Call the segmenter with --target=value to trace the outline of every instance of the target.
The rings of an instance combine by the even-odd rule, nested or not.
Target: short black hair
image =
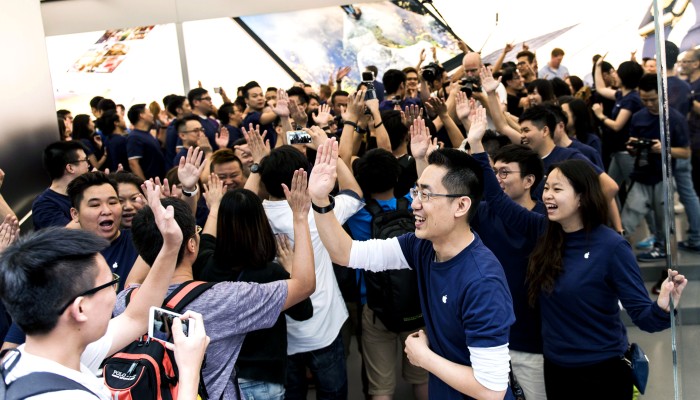
[[[544,167],[541,157],[534,151],[527,146],[520,144],[509,144],[498,149],[493,156],[494,163],[499,161],[506,163],[517,162],[520,172],[520,176],[523,178],[529,175],[533,175],[535,179],[533,185],[531,186],[531,190],[537,187],[543,178],[544,172]]]
[[[294,172],[301,168],[305,169],[308,173],[310,169],[308,158],[300,151],[291,145],[283,145],[283,146],[273,149],[268,156],[264,157],[261,161],[259,171],[261,180],[269,194],[278,198],[284,198],[284,193],[281,184],[283,183],[290,187]]]
[[[228,125],[230,122],[230,118],[229,114],[234,113],[234,103],[226,102],[220,107],[219,108],[217,112],[217,116],[222,126],[223,125]]]
[[[535,59],[535,54],[527,50],[523,50],[523,51],[518,52],[516,56],[516,59],[523,57],[527,57],[529,63],[532,63]]]
[[[243,88],[243,96],[244,98],[248,98],[248,91],[253,88],[258,87],[259,87],[262,89],[260,85],[255,81],[251,81],[244,85]]]
[[[331,105],[334,105],[335,103],[335,98],[338,96],[349,96],[349,93],[345,91],[341,90],[337,90],[331,94]]]
[[[144,103],[140,103],[138,104],[132,105],[129,109],[127,113],[127,117],[132,124],[135,125],[139,122],[140,118],[140,114],[144,112],[146,108],[146,104]]]
[[[409,132],[409,128],[404,125],[401,118],[401,112],[396,110],[385,110],[380,112],[382,120],[384,126],[387,131],[390,140],[392,151],[395,150],[405,142]]]
[[[680,51],[677,45],[669,40],[665,40],[665,56],[667,65],[673,68],[677,61]]]
[[[66,116],[70,114],[72,114],[71,111],[65,109],[61,109],[57,111],[57,117],[61,119],[65,119]]]
[[[641,77],[639,84],[639,90],[648,92],[653,91],[658,93],[658,80],[656,74],[646,74]]]
[[[625,61],[620,64],[617,70],[617,74],[620,80],[621,84],[625,86],[625,88],[630,89],[634,89],[638,87],[640,83],[640,80],[644,74],[644,70],[642,66],[638,63],[633,61]]]
[[[400,87],[401,83],[405,83],[406,79],[406,74],[398,69],[389,69],[383,74],[382,81],[384,86],[387,93],[395,93]]]
[[[43,161],[44,167],[48,174],[51,180],[59,179],[64,175],[66,166],[72,163],[76,163],[78,158],[77,151],[80,150],[86,151],[84,145],[78,141],[60,141],[49,144],[44,150],[43,155]]]
[[[243,166],[242,162],[235,154],[232,149],[228,148],[223,148],[216,151],[211,155],[210,160],[210,172],[213,172],[215,165],[223,164],[231,162],[237,162],[243,171]]]
[[[475,159],[463,151],[455,149],[440,149],[432,152],[428,158],[428,164],[443,167],[448,170],[442,180],[442,182],[449,194],[464,194],[470,197],[472,202],[470,209],[467,216],[467,220],[471,221],[477,211],[480,202],[483,196],[483,170]]]
[[[109,110],[115,110],[116,112],[116,104],[113,100],[105,98],[100,101],[97,106],[97,109],[103,112]]]
[[[378,69],[376,66],[372,65],[369,65],[364,68],[367,70],[373,72],[375,79],[377,79],[378,75]]]
[[[363,192],[368,196],[374,193],[379,193],[391,190],[395,187],[402,170],[398,160],[394,155],[385,149],[376,148],[366,152],[354,165],[354,171],[355,177]]]
[[[178,108],[182,108],[184,103],[188,99],[184,96],[178,95],[174,95],[174,96],[170,98],[166,106],[167,111],[173,116],[177,116],[177,110]]]
[[[84,193],[90,187],[108,184],[114,188],[115,194],[118,194],[118,184],[111,176],[99,171],[85,173],[79,176],[69,183],[67,189],[67,193],[70,198],[73,207],[79,210],[80,203],[83,199]]]
[[[502,82],[506,82],[515,79],[516,75],[516,68],[506,67],[501,69]]]
[[[553,137],[557,122],[555,115],[542,105],[537,105],[529,108],[524,111],[519,118],[519,123],[529,121],[539,129],[543,129],[545,126],[548,127],[550,137]]]
[[[94,287],[99,270],[96,266],[97,254],[109,246],[109,242],[86,231],[59,227],[49,227],[22,236],[13,244],[3,251],[0,261],[0,297],[13,320],[27,335],[37,335],[49,333],[54,329],[62,313],[60,308],[81,293]]]
[[[169,94],[165,96],[164,96],[162,100],[163,105],[167,110],[168,105],[173,98],[177,97],[177,95],[175,94]]]
[[[194,101],[196,100],[200,100],[201,96],[202,96],[208,93],[209,92],[205,89],[197,87],[192,89],[188,92],[187,97],[189,103],[191,107],[194,107]]]
[[[90,100],[89,104],[92,110],[93,109],[97,109],[99,102],[105,98],[101,96],[95,96]]]
[[[201,123],[201,121],[202,121],[200,117],[194,114],[186,114],[181,118],[177,120],[175,128],[178,133],[182,130],[184,130],[187,122],[190,121],[196,121]]]
[[[111,174],[110,176],[119,184],[123,183],[128,184],[134,184],[143,195],[143,191],[141,187],[145,180],[130,172],[124,171],[118,171]]]
[[[133,243],[138,253],[149,266],[152,266],[163,245],[163,240],[162,235],[156,224],[154,215],[150,206],[146,206],[137,212],[133,219],[131,228]],[[188,240],[196,235],[196,223],[190,207],[183,200],[171,197],[161,199],[161,204],[165,207],[172,206],[174,210],[174,218],[181,230],[183,235],[183,240],[177,258],[176,264],[179,264],[184,256]]]
[[[115,123],[120,122],[120,117],[116,110],[105,110],[102,114],[95,122],[96,127],[105,135],[110,135],[114,132],[116,128]]]
[[[558,98],[558,97],[566,95],[572,95],[571,89],[567,83],[562,79],[558,77],[555,77],[550,80],[553,90],[554,96]]]
[[[300,105],[301,104],[308,104],[309,102],[309,97],[306,93],[304,89],[297,86],[294,86],[287,90],[288,97],[289,96],[298,96]]]

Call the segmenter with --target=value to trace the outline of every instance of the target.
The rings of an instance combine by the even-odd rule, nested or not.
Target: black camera
[[[362,73],[362,84],[367,87],[364,100],[366,101],[368,100],[377,99],[376,90],[374,86],[374,75],[371,71],[367,71]]]
[[[466,94],[468,98],[471,98],[474,92],[482,92],[481,82],[479,77],[468,76],[460,80],[460,90]]]
[[[644,138],[640,138],[635,141],[630,141],[629,144],[634,150],[636,153],[635,165],[638,167],[646,167],[649,163],[649,152],[655,142],[651,139]]]
[[[422,68],[421,75],[422,79],[429,83],[431,83],[437,79],[441,79],[444,69],[437,64],[433,62]]]

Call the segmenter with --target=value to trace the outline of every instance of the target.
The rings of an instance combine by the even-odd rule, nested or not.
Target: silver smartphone
[[[175,318],[181,318],[183,315],[157,307],[151,307],[149,315],[148,336],[151,338],[175,344],[174,343],[172,332],[172,324]],[[191,318],[186,320],[182,320],[182,326],[183,332],[187,337],[190,329],[194,326],[194,319]]]

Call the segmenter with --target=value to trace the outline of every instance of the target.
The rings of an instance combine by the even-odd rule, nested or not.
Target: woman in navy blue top
[[[607,225],[607,204],[602,193],[596,173],[584,160],[569,160],[552,166],[549,170],[542,199],[547,209],[547,216],[531,212],[512,201],[501,189],[480,143],[482,135],[474,134],[472,128],[469,135],[472,154],[484,168],[484,199],[518,230],[539,240],[530,257],[527,274],[529,305],[539,304],[541,312],[546,393],[549,400],[599,398],[605,389],[607,399],[632,399],[632,377],[628,366],[622,358],[629,345],[625,328],[620,317],[619,300],[636,325],[648,332],[662,331],[670,326],[669,295],[672,294],[676,305],[688,281],[676,271],[670,271],[671,280],[665,282],[656,303],[649,298],[629,243]]]

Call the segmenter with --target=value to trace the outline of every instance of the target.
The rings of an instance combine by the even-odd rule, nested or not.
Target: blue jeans
[[[342,337],[340,333],[331,344],[324,348],[308,352],[295,354],[288,357],[287,372],[287,382],[285,400],[306,400],[307,391],[306,368],[308,367],[313,375],[315,384],[316,396],[317,400],[346,400],[348,396],[348,386],[345,355]]]
[[[239,378],[239,385],[242,396],[242,400],[280,400],[284,399],[285,391],[284,385],[276,383]]]
[[[692,167],[690,159],[675,159],[675,168],[673,173],[680,202],[683,204],[688,220],[689,230],[688,228],[687,244],[694,246],[700,245],[700,201],[694,187],[692,179]]]

